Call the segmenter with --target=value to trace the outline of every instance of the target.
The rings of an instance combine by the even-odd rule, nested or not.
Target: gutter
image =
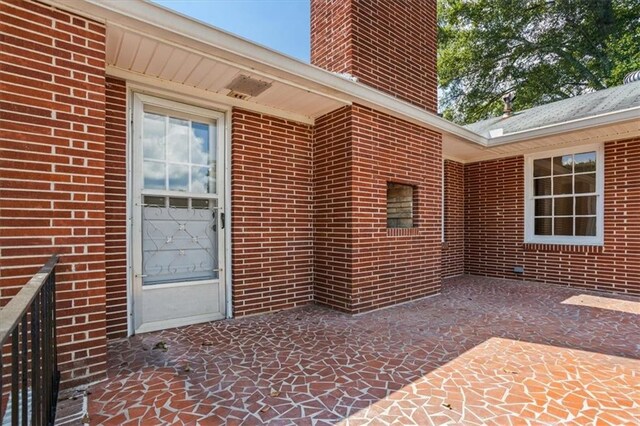
[[[223,61],[243,65],[253,72],[264,74],[269,77],[331,98],[340,100],[348,104],[354,102],[424,126],[435,128],[476,144],[485,145],[487,139],[473,132],[422,109],[365,85],[345,79],[323,69],[275,51],[171,10],[145,0],[129,1],[107,0],[44,0],[49,4],[104,22],[110,22],[137,32],[145,31],[140,24],[146,24],[165,38],[190,50],[194,50],[194,46],[200,46],[202,51],[209,56],[217,57]]]
[[[515,143],[537,138],[569,132],[629,121],[640,120],[640,106],[630,108],[577,119],[548,125],[516,132],[493,138],[489,138],[486,146],[489,148]]]
[[[430,127],[459,138],[479,148],[489,150],[493,147],[521,142],[550,135],[586,129],[640,118],[640,106],[627,109],[526,130],[492,138],[485,137],[390,95],[356,82],[345,79],[325,70],[273,50],[146,0],[42,0],[51,5],[104,22],[108,22],[138,32],[153,31],[155,36],[186,49],[200,53],[299,88],[313,92],[348,104],[357,103],[422,126]]]

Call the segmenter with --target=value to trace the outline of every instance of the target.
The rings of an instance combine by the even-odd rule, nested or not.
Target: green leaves
[[[626,73],[640,68],[640,0],[439,0],[439,33],[438,68],[441,93],[441,109],[445,117],[461,123],[469,123],[499,114],[502,109],[501,96],[515,89],[518,94],[514,104],[515,109],[519,110],[619,84]]]

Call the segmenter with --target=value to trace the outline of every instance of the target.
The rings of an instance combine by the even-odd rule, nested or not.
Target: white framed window
[[[604,229],[604,158],[602,143],[534,154],[525,156],[525,242],[532,243],[579,245],[602,245]]]

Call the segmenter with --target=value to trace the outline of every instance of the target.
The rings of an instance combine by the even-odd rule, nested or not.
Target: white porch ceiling
[[[157,83],[168,82],[186,86],[202,92],[202,97],[210,97],[215,101],[261,111],[261,106],[280,111],[279,115],[299,121],[312,123],[313,119],[347,104],[334,98],[323,95],[274,79],[183,46],[177,46],[134,31],[114,25],[107,25],[106,60],[109,73],[114,74],[130,73],[141,78],[157,80]],[[258,96],[243,100],[227,97],[230,90],[225,87],[240,74],[271,83],[271,87]]]
[[[637,111],[615,113],[616,117],[602,117],[511,134],[489,139],[363,85],[346,80],[313,66],[294,60],[213,28],[186,19],[149,3],[136,3],[136,9],[127,2],[110,1],[106,3],[88,0],[87,4],[97,12],[106,13],[107,39],[106,53],[107,73],[136,83],[156,86],[168,92],[180,93],[214,103],[230,105],[309,124],[322,115],[351,103],[358,103],[423,126],[431,128],[443,134],[443,156],[465,163],[528,153],[567,146],[640,136],[640,122]],[[240,74],[272,84],[270,88],[257,96],[244,100],[227,96],[230,90],[225,87]],[[140,17],[151,13],[158,22],[152,23]],[[102,10],[103,4],[127,10]],[[75,5],[74,0],[61,0]]]

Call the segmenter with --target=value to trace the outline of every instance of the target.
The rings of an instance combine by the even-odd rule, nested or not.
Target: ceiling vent
[[[232,90],[226,95],[229,97],[235,98],[236,99],[247,100],[251,97],[248,95],[236,92]]]
[[[231,91],[226,95],[238,99],[246,100],[252,97],[256,97],[272,86],[270,82],[263,81],[244,75],[239,75],[230,83],[225,87]]]

